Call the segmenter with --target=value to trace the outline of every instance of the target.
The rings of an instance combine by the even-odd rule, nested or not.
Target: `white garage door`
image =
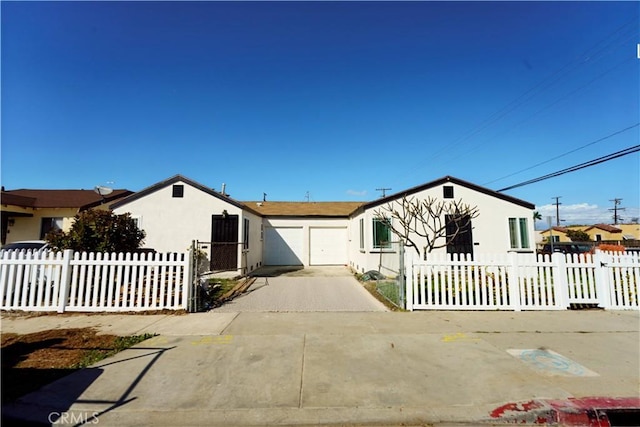
[[[264,261],[265,265],[303,265],[303,238],[302,227],[267,227],[265,230],[265,238]]]
[[[310,229],[310,265],[344,265],[348,263],[347,248],[347,227],[335,228],[329,228],[315,227]]]

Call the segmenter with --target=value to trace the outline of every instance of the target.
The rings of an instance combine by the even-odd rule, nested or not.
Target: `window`
[[[529,240],[528,233],[527,218],[509,218],[509,225],[510,245],[511,249],[529,249]]]
[[[596,234],[595,236],[595,240],[598,242],[602,241],[602,235],[600,234]]]
[[[243,221],[243,249],[247,250],[248,248],[249,250],[249,219],[245,218]]]
[[[138,229],[142,230],[142,217],[140,216],[131,216],[131,218],[135,225]]]
[[[184,185],[173,185],[172,190],[172,197],[175,198],[183,198],[184,192]]]
[[[443,186],[443,198],[448,199],[453,199],[454,197],[454,190],[453,186]]]
[[[63,222],[63,218],[59,217],[44,217],[41,221],[41,226],[40,239],[44,239],[47,233],[54,231],[62,230]]]
[[[364,240],[365,242],[364,233],[364,220],[363,218],[359,220],[359,246],[360,250],[364,250],[365,246]]]
[[[391,232],[389,223],[389,219],[383,219],[375,218],[373,221],[373,247],[376,249],[387,248],[391,248]]]

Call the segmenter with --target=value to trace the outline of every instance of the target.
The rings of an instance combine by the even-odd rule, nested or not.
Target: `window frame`
[[[64,217],[42,217],[40,223],[41,227],[40,228],[40,239],[43,240],[46,236],[50,232],[58,230],[62,231],[64,226]],[[45,226],[45,224],[47,221],[49,225]]]
[[[248,250],[249,248],[249,244],[250,224],[250,220],[247,218],[243,218],[243,250]]]
[[[359,223],[359,247],[360,251],[364,251],[365,249],[365,231],[364,218],[360,218]]]
[[[387,218],[373,218],[372,221],[373,234],[372,245],[373,249],[378,250],[389,250],[392,248],[391,239],[392,232],[391,231],[391,224],[390,226],[391,219]],[[385,244],[382,244],[383,241],[378,238],[378,230],[377,223],[385,227],[386,227],[387,235],[387,240]]]
[[[531,250],[530,235],[528,225],[528,218],[524,217],[508,217],[509,241],[510,250],[517,251],[524,251]]]

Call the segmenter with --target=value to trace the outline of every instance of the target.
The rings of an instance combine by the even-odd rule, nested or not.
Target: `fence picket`
[[[596,303],[605,308],[626,309],[639,309],[640,299],[639,291],[640,281],[640,256],[605,254],[566,256],[562,254],[544,255],[524,255],[512,253],[508,257],[476,255],[473,261],[470,255],[444,254],[429,254],[426,261],[407,259],[407,266],[413,288],[407,291],[407,301],[411,301],[411,309],[475,309],[550,310],[565,309],[574,303]]]

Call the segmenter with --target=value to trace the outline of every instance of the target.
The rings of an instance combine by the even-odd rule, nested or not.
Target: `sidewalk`
[[[593,396],[638,398],[640,383],[640,312],[582,311],[539,312],[289,313],[207,313],[176,316],[69,315],[2,319],[2,332],[26,333],[44,329],[92,326],[105,333],[128,334],[149,332],[161,334],[98,364],[62,379],[3,409],[5,413],[32,421],[46,421],[52,414],[65,413],[57,419],[60,424],[77,424],[79,418],[102,425],[322,425],[345,424],[372,425],[470,424],[533,420],[549,408],[534,402]]]

